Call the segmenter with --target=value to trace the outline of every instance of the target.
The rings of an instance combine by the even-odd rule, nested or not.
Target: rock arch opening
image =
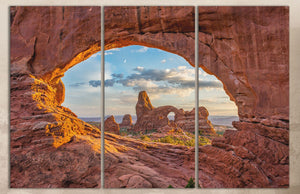
[[[161,50],[143,46],[134,45],[130,46],[110,49],[105,51],[106,59],[106,75],[105,86],[107,91],[106,98],[110,102],[106,103],[106,111],[107,115],[105,119],[111,121],[106,123],[107,132],[112,132],[118,134],[123,134],[128,131],[136,131],[141,130],[134,126],[137,119],[135,112],[134,105],[137,101],[136,94],[131,96],[129,89],[123,90],[127,87],[137,93],[142,90],[151,91],[155,103],[155,95],[160,91],[168,97],[164,100],[162,100],[161,105],[173,105],[176,110],[172,111],[173,108],[165,110],[159,108],[156,112],[158,116],[155,120],[160,120],[161,124],[157,125],[150,124],[150,120],[146,123],[137,123],[137,126],[144,127],[147,133],[158,130],[158,128],[168,124],[173,127],[179,127],[192,133],[194,132],[194,110],[187,112],[181,109],[177,110],[175,107],[182,108],[191,110],[194,106],[193,94],[194,86],[194,68],[184,59],[176,55]],[[202,93],[213,93],[214,88],[221,90],[222,86],[218,80],[207,74],[199,68],[200,74],[200,95],[202,90],[206,91]],[[83,85],[100,89],[100,80],[94,79],[85,74],[89,79],[84,83],[79,80],[75,83],[71,83],[72,88]],[[213,128],[207,117],[200,114],[200,125],[199,130],[203,130],[207,134]],[[96,53],[87,60],[76,65],[73,69],[77,66],[88,68],[88,60],[91,60],[99,67],[100,58],[99,53]],[[187,92],[190,92],[190,100],[176,98],[175,105],[171,103],[172,99],[169,93],[175,93],[171,90],[176,90],[181,95],[185,96]],[[87,121],[99,128],[100,115],[88,118],[84,118],[79,114],[80,119]],[[207,107],[206,103],[214,103],[211,96],[207,95],[202,99],[200,104]],[[220,135],[229,128],[219,123],[216,128]],[[170,63],[176,64],[173,68],[169,66],[159,69],[154,69],[163,66],[169,59]],[[178,78],[182,78],[186,87],[178,87]],[[135,64],[133,59],[140,63],[144,60],[150,63],[143,66]],[[166,81],[170,88],[156,83]],[[122,91],[116,95],[116,91],[112,87],[115,86]],[[160,53],[163,57],[154,60],[154,56]],[[222,96],[216,96],[213,98],[226,98],[224,91]],[[173,113],[172,119],[167,118],[170,112]],[[215,120],[219,120],[214,114],[210,116]],[[144,56],[146,52],[150,53],[148,58]],[[125,71],[132,66],[132,72]],[[186,103],[188,100],[190,103],[188,108]],[[207,106],[215,111],[218,109]],[[164,114],[158,112],[158,110],[164,111]],[[142,84],[138,85],[136,84],[142,81]],[[96,108],[100,111],[100,105]],[[115,64],[120,65],[117,69]],[[151,64],[156,63],[153,68]],[[201,78],[208,78],[206,81]],[[137,57],[137,53],[142,55]],[[109,105],[114,103],[114,107]],[[174,122],[177,118],[178,123]],[[68,98],[68,94],[66,94],[66,99]],[[101,75],[99,71],[97,75]],[[113,95],[109,95],[110,91]],[[129,55],[135,56],[133,58]],[[129,112],[130,109],[134,111]],[[121,112],[125,110],[128,112]],[[179,112],[182,114],[177,114]]]
[[[100,116],[100,97],[101,93],[100,88],[101,82],[100,84],[101,70],[100,63],[101,57],[99,53],[95,53],[95,54],[80,63],[77,64],[64,73],[64,75],[61,79],[64,84],[65,88],[65,98],[62,106],[69,108],[80,118],[84,120],[89,118],[93,120],[98,120]]]
[[[204,146],[200,148],[199,160],[200,164],[199,178],[202,187],[288,187],[289,183],[289,41],[289,7],[199,7],[199,64],[208,74],[213,74],[223,82],[225,91],[238,107],[239,121],[234,124],[239,130],[226,132],[223,138],[212,140],[212,146]],[[11,132],[11,187],[47,187],[51,181],[53,187],[62,187],[61,183],[71,180],[64,180],[66,173],[71,177],[86,177],[86,180],[72,179],[72,186],[94,187],[98,185],[100,169],[93,166],[99,166],[99,155],[94,155],[95,150],[100,150],[99,146],[93,142],[99,142],[99,132],[77,119],[71,111],[61,106],[64,98],[64,87],[60,78],[67,69],[100,50],[100,7],[12,7],[10,60],[11,64]],[[193,66],[194,58],[193,50],[194,44],[194,7],[135,7],[105,7],[105,34],[106,49],[110,49],[135,44],[163,49],[183,57]],[[110,146],[106,156],[110,159],[111,175],[119,174],[121,165],[125,170],[131,165],[113,152],[127,152],[116,141],[116,137],[107,135],[106,143]],[[165,166],[166,171],[156,171],[162,178],[147,182],[139,176],[134,178],[148,186],[167,187],[165,180],[173,180],[174,185],[183,186],[167,174],[172,168]],[[184,156],[179,155],[174,161],[180,172],[187,171],[192,164],[188,162],[195,156],[191,153],[181,150]],[[55,177],[49,176],[48,171],[49,166],[44,164],[52,164],[58,160],[51,159],[55,157],[74,162],[58,169],[60,162],[50,166],[57,172]],[[175,152],[170,145],[163,147],[163,154],[157,155],[168,160]],[[29,167],[28,160],[22,160],[29,155],[27,150],[35,151]],[[131,150],[133,158],[142,154],[141,150]],[[108,177],[107,183],[109,187],[117,181]],[[81,158],[90,158],[91,155],[95,156],[94,160],[82,162]],[[123,144],[134,145],[137,149],[140,144],[127,141]],[[29,179],[27,175],[34,177],[39,174],[39,180]],[[148,163],[142,157],[134,161]],[[139,174],[139,172],[132,170],[130,174]],[[38,173],[34,167],[41,168]],[[151,173],[148,177],[157,176]],[[83,173],[77,170],[83,168]]]
[[[167,119],[168,117],[169,121],[173,121],[174,123],[175,119],[175,114],[176,116],[175,112],[169,112],[167,116]]]
[[[149,47],[136,45],[110,49],[105,51],[106,59],[105,87],[107,94],[106,111],[107,115],[113,115],[117,123],[121,126],[123,121],[123,115],[130,114],[133,125],[137,121],[135,106],[137,93],[143,90],[147,91],[154,98],[153,102],[159,106],[170,105],[187,110],[194,108],[194,68],[185,59],[166,51]],[[99,100],[100,94],[100,52],[93,54],[89,59],[76,65],[64,74],[67,75],[62,78],[66,88],[65,102],[62,104],[73,110],[82,119],[86,121],[100,121],[100,104]],[[223,85],[218,79],[199,68],[200,82],[199,80],[200,100],[200,105],[206,107],[210,113],[209,119],[212,119],[218,134],[222,134],[228,127],[232,128],[231,121],[237,120],[236,109],[234,103],[229,101],[229,98],[223,90]],[[78,96],[74,93],[69,94],[68,89],[75,89],[82,88],[78,94],[91,98],[91,94],[85,95],[83,89],[89,91],[93,90],[97,93],[92,100],[85,100],[81,98],[78,108],[75,103],[70,103],[71,96],[78,100]],[[175,114],[173,111],[169,120],[168,115],[163,115],[168,123],[171,120],[175,121]],[[84,73],[85,69],[89,69],[92,74]],[[98,114],[96,116],[90,108],[96,110]],[[81,80],[76,77],[76,70],[80,76]],[[165,96],[158,100],[159,95]],[[96,99],[98,99],[97,103],[93,105]],[[193,117],[189,120],[193,123]],[[81,108],[81,112],[76,112]],[[192,132],[192,123],[190,130]],[[97,66],[97,71],[94,70]]]
[[[161,127],[167,126],[169,122],[167,116],[170,111],[176,112],[178,107],[183,107],[191,110],[194,105],[193,96],[193,83],[184,87],[180,85],[180,80],[176,83],[176,78],[184,78],[188,81],[193,82],[193,74],[189,74],[193,68],[182,58],[177,55],[158,49],[144,46],[145,45],[132,45],[129,46],[107,50],[108,54],[106,57],[106,69],[110,72],[106,79],[107,86],[106,89],[106,115],[114,115],[116,120],[120,125],[120,129],[123,133],[126,128],[128,132],[134,134],[139,133],[152,134],[159,131]],[[152,111],[151,116],[145,114],[148,110]],[[142,102],[140,108],[138,107],[141,100]],[[124,118],[127,114],[129,117]],[[128,124],[133,127],[129,128]],[[177,99],[181,96],[181,100]],[[140,93],[145,90],[145,93]],[[131,120],[133,122],[127,122]],[[126,127],[125,123],[128,123]]]

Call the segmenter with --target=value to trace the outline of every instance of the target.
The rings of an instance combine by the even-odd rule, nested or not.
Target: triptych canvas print
[[[289,188],[289,8],[281,6],[274,7],[198,6],[93,6],[89,7],[77,6],[12,6],[10,13],[10,187],[15,188],[200,188]],[[104,134],[104,148],[101,143],[101,134]]]

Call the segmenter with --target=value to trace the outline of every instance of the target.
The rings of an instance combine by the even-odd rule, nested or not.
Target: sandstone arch
[[[275,187],[288,185],[289,103],[289,74],[288,59],[289,52],[288,7],[199,7],[199,65],[207,72],[213,74],[223,82],[225,91],[237,105],[240,121],[234,124],[239,131],[225,133],[223,139],[213,141],[213,145],[200,150],[200,161],[202,165],[200,179],[202,186],[231,187]],[[99,131],[78,120],[75,114],[60,105],[64,98],[64,86],[60,79],[66,70],[100,50],[100,7],[11,7],[11,56],[11,148],[12,174],[17,175],[17,167],[24,167],[25,163],[18,163],[18,157],[25,157],[20,148],[24,149],[32,147],[32,141],[39,141],[43,151],[48,151],[48,147],[54,143],[60,149],[73,150],[74,144],[89,142],[94,150],[100,150],[94,142],[82,137],[99,138]],[[194,61],[193,47],[194,43],[194,17],[193,7],[107,7],[105,19],[105,41],[107,49],[135,44],[159,48],[180,55],[193,65]],[[97,185],[99,168],[89,176],[94,176],[93,182],[83,183],[67,180],[63,176],[58,179],[68,184],[79,184],[91,187]],[[12,186],[29,185],[31,178],[27,181],[20,182],[12,176]],[[225,163],[224,169],[217,172],[208,172],[211,166],[217,166]],[[54,140],[49,140],[44,134],[45,127],[48,135],[52,136]],[[222,154],[227,157],[215,158],[213,154]],[[35,182],[32,187],[47,184]],[[232,162],[236,164],[235,169],[229,167]],[[94,151],[86,151],[85,154],[93,155]],[[80,173],[74,169],[75,177]],[[62,185],[52,183],[58,187]],[[217,179],[213,174],[218,174]],[[118,138],[113,136],[108,138]]]
[[[158,107],[157,108],[153,107],[149,97],[146,91],[140,91],[138,96],[138,100],[136,106],[136,110],[137,120],[134,126],[133,130],[138,131],[157,129],[165,126],[169,124],[168,114],[171,112],[178,113],[179,111],[178,109],[170,105]]]
[[[241,121],[257,121],[267,118],[272,118],[274,126],[278,121],[282,127],[286,126],[284,121],[288,120],[288,87],[283,87],[288,84],[288,30],[277,31],[276,25],[280,25],[288,29],[287,8],[242,8],[236,9],[228,7],[219,8],[211,7],[200,8],[200,33],[199,37],[200,41],[199,48],[200,65],[206,72],[213,74],[223,82],[225,91],[237,105]],[[60,78],[66,70],[100,50],[100,24],[98,20],[100,16],[100,8],[76,7],[45,7],[41,12],[39,8],[24,8],[18,7],[13,13],[11,25],[11,44],[18,46],[11,49],[11,55],[12,73],[29,73],[46,81],[57,89],[57,99],[60,104],[63,100],[63,88]],[[155,7],[126,7],[124,12],[122,7],[106,7],[105,27],[106,49],[114,48],[136,44],[159,48],[182,56],[193,66],[194,58],[193,50],[194,40],[193,7],[167,7],[163,8]],[[270,82],[275,83],[281,87],[269,87],[274,95],[270,96],[266,95],[264,89],[258,86],[267,86]],[[266,75],[262,81],[254,78],[259,71]],[[36,18],[33,26],[28,30],[26,23],[32,20],[31,18]],[[267,60],[271,62],[274,71],[270,72],[268,66]],[[256,48],[251,47],[250,41],[256,41]],[[262,20],[263,12],[271,13]],[[267,30],[261,30],[268,26],[274,26]],[[250,32],[249,28],[253,29],[254,35]],[[208,21],[214,21],[214,26]],[[276,57],[276,62],[271,58]],[[161,17],[160,21],[156,17]],[[51,50],[50,57],[48,51]]]

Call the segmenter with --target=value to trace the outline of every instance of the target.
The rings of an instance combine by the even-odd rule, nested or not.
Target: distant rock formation
[[[177,110],[175,107],[171,106],[161,106],[163,107],[152,108],[154,109],[143,112],[143,115],[137,108],[136,114],[137,112],[137,120],[135,125],[134,128],[135,131],[139,131],[157,129],[163,127],[169,124],[168,114],[171,112],[177,112]]]
[[[179,110],[175,116],[175,122],[178,126],[184,130],[191,132],[193,132],[195,128],[195,109],[194,107],[192,111],[184,111],[183,109],[179,109]],[[208,116],[209,114],[206,108],[202,106],[198,108],[199,112],[199,129],[201,133],[206,134],[214,134],[216,133],[211,123],[208,119]]]
[[[163,106],[155,108],[153,107],[149,98],[146,91],[141,91],[138,97],[138,101],[136,107],[137,121],[134,127],[134,131],[156,130],[163,127],[170,125],[181,128],[186,131],[193,132],[195,128],[195,108],[191,111],[184,111],[183,109],[179,109],[179,111],[176,107],[170,106]],[[205,107],[199,107],[199,130],[206,134],[215,134],[214,128],[208,118],[209,113]],[[175,119],[173,125],[168,118],[168,114],[173,111],[175,114]]]
[[[109,117],[105,120],[104,124],[105,130],[105,132],[109,132],[111,133],[118,134],[119,136],[120,132],[120,128],[119,125],[115,120],[114,116],[113,115]]]
[[[137,120],[139,120],[142,116],[146,114],[150,111],[154,109],[154,107],[153,107],[147,94],[146,91],[142,91],[139,93],[138,100],[138,101],[136,105],[136,110]]]
[[[125,129],[123,128],[127,129],[127,130],[132,128],[133,126],[132,118],[130,114],[126,114],[123,116],[122,123],[119,124],[119,127]]]

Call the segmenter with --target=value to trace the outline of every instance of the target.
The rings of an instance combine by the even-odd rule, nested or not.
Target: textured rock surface
[[[181,128],[190,132],[194,132],[195,130],[195,109],[194,107],[192,111],[184,111],[183,109],[179,109],[179,110],[175,115],[175,123]],[[215,131],[211,123],[208,119],[209,114],[206,108],[204,107],[199,107],[199,130],[201,133],[208,134],[215,134]]]
[[[223,82],[225,90],[238,107],[240,122],[234,123],[238,130],[225,132],[225,138],[215,139],[211,146],[201,147],[199,159],[200,163],[200,186],[205,187],[287,187],[289,171],[288,137],[289,123],[289,34],[288,27],[289,15],[287,7],[199,7],[199,65],[208,73],[213,74]],[[64,86],[60,79],[68,69],[100,50],[100,7],[11,7],[10,59],[11,65],[11,142],[10,146],[11,156],[11,187],[99,187],[99,169],[97,164],[100,160],[98,154],[100,138],[99,130],[79,120],[73,112],[59,105],[64,101]],[[183,56],[192,66],[194,63],[194,17],[193,7],[106,7],[105,12],[105,41],[107,49],[135,44],[158,48]],[[106,186],[132,186],[167,186],[167,183],[183,187],[191,171],[191,161],[194,157],[191,151],[184,147],[163,146],[160,150],[154,146],[150,149],[145,149],[149,145],[114,135],[106,135]],[[126,146],[132,147],[140,145],[127,151]],[[149,157],[142,157],[147,153]]]
[[[157,130],[166,126],[169,126],[177,128],[178,127],[184,130],[191,132],[195,132],[195,108],[191,111],[184,111],[183,109],[179,109],[179,111],[176,107],[170,106],[162,106],[156,108],[152,106],[150,99],[146,91],[141,91],[138,97],[138,101],[136,105],[136,110],[137,120],[135,124],[133,129],[136,131],[154,130],[153,129]],[[205,107],[199,107],[199,129],[202,133],[209,134],[215,134],[214,128],[208,118],[209,113]],[[168,117],[168,116],[172,112],[176,115],[174,116],[175,120],[172,124]],[[170,126],[173,124],[175,126]]]
[[[120,128],[131,129],[133,127],[133,123],[132,118],[130,114],[125,114],[123,117],[122,122],[119,124]]]
[[[40,187],[44,188],[53,187],[100,187],[100,143],[100,130],[78,119],[76,115],[66,108],[58,105],[55,99],[55,90],[45,82],[36,78],[23,75],[11,75],[11,123],[10,134],[11,138],[10,145],[10,182],[11,187]]]
[[[116,134],[120,134],[120,129],[119,125],[115,120],[114,116],[111,116],[107,118],[104,123],[105,131],[106,132],[108,132]]]
[[[141,116],[146,114],[150,111],[154,109],[154,107],[153,107],[149,98],[146,92],[147,91],[142,91],[140,92],[139,93],[138,100],[136,106],[136,111],[137,119],[138,121],[141,117]]]
[[[179,188],[183,188],[187,183],[190,177],[194,177],[194,149],[184,146],[141,141],[135,139],[127,138],[111,134],[106,134],[105,141],[110,142],[110,147],[106,146],[105,161],[105,185],[108,187],[117,188],[122,187],[126,188],[131,187],[142,187],[166,188],[170,185]],[[138,181],[136,183],[132,180]]]

